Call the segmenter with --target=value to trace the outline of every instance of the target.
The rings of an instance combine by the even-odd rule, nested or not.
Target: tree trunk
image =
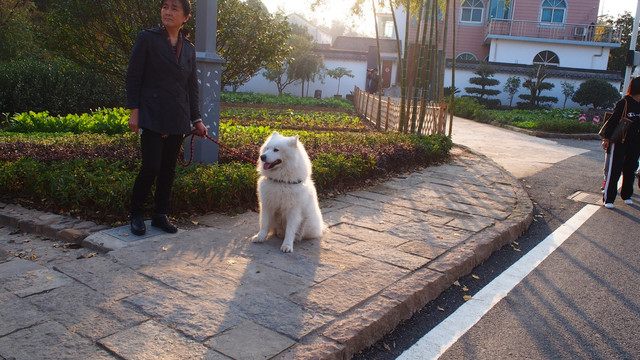
[[[382,81],[380,81],[382,76],[382,71],[381,56],[379,36],[376,7],[375,6],[375,0],[372,0],[372,4],[374,15],[375,26],[376,32],[376,39],[378,67],[379,80],[378,81],[378,105],[376,121],[376,129],[380,130],[381,126],[381,111],[382,85]]]
[[[418,63],[415,71],[415,75],[412,79],[413,94],[413,98],[411,122],[411,133],[415,133],[416,128],[418,101],[419,103],[419,90],[420,76],[422,72],[422,64],[424,53],[422,50],[418,59]],[[418,19],[418,24],[421,24],[424,11],[424,7],[427,6],[425,1],[420,7]],[[418,28],[416,32],[416,38],[415,42],[416,48],[420,42],[420,28]],[[427,27],[426,20],[423,25],[422,43],[424,43],[424,39],[426,32],[424,31]],[[422,45],[420,49],[424,49]],[[424,111],[424,108],[421,109]]]
[[[396,34],[397,40],[396,39],[398,58],[398,74],[403,74],[403,67],[402,56],[400,35],[398,30],[396,18],[395,13],[393,6],[392,0],[389,0],[391,10],[394,24],[394,29]],[[404,119],[405,115],[404,102],[405,92],[404,83],[404,79],[401,75],[401,104],[399,126],[399,131],[404,133]]]

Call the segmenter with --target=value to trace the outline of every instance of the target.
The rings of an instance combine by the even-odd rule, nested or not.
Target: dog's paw
[[[282,243],[281,250],[282,252],[287,253],[292,253],[293,251],[293,242],[289,241],[285,241]]]
[[[252,242],[257,243],[262,243],[266,240],[267,234],[261,231],[262,232],[260,232],[252,237],[251,240]]]

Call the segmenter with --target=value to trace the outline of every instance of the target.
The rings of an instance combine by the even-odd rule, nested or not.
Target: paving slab
[[[28,298],[29,304],[39,309],[42,314],[46,313],[48,317],[62,324],[72,332],[95,341],[99,339],[127,329],[149,319],[148,317],[125,306],[121,302],[107,298],[93,289],[76,282],[76,283],[44,293],[35,295]]]
[[[19,297],[5,290],[0,289],[0,302],[2,305],[0,308],[0,332],[0,337],[7,335],[16,331],[49,321],[49,318],[46,313],[39,311],[36,307],[31,305],[27,300],[19,298]]]
[[[0,357],[7,359],[35,359],[48,360],[71,359],[96,359],[98,360],[107,359],[113,360],[118,359],[93,342],[74,333],[59,323],[53,321],[49,321],[44,323],[29,327],[12,333],[5,336],[0,337]]]
[[[17,259],[0,264],[0,280],[3,287],[10,292],[20,297],[25,297],[57,288],[73,283],[72,279],[56,271],[44,267],[29,261],[21,259]]]
[[[296,342],[278,333],[254,323],[250,321],[245,321],[237,326],[207,341],[206,345],[217,351],[234,359],[258,360],[269,359],[293,346]]]
[[[121,358],[128,359],[153,360],[160,359],[170,360],[173,359],[179,360],[186,359],[227,359],[222,355],[214,352],[198,342],[185,337],[175,330],[168,328],[157,323],[152,320],[150,320],[127,330],[102,339],[97,342]]]

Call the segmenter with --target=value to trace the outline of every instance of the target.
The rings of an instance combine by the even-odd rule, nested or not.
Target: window
[[[558,55],[551,51],[542,51],[535,56],[533,60],[533,64],[535,64],[557,66],[559,65],[559,60]]]
[[[479,0],[463,0],[461,7],[461,19],[460,17],[461,22],[482,23],[484,7],[483,1]]]
[[[394,25],[393,21],[385,21],[384,24],[383,37],[388,38],[393,38],[394,36]]]
[[[505,4],[505,0],[491,0],[489,7],[489,19],[507,20],[510,19],[510,5],[513,0],[509,2],[509,5]]]
[[[541,7],[541,16],[540,21],[547,23],[564,23],[565,15],[567,6],[565,0],[543,0]]]
[[[456,58],[457,61],[468,62],[478,62],[478,61],[477,57],[474,54],[466,52],[458,55]]]

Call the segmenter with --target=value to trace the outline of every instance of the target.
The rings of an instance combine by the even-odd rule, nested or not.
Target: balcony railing
[[[499,36],[556,40],[567,40],[583,42],[610,43],[619,44],[621,40],[621,29],[617,27],[600,25],[586,24],[575,24],[567,23],[559,24],[528,21],[502,20],[493,19],[488,23],[487,28],[486,39]]]

